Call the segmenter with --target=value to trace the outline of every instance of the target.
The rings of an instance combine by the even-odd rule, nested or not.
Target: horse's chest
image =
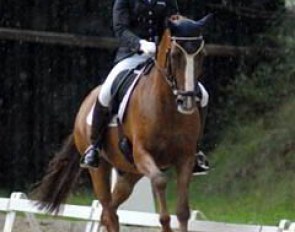
[[[149,139],[147,143],[147,145],[152,152],[159,154],[168,153],[166,152],[172,153],[176,153],[183,152],[191,143],[192,139],[192,135],[186,132],[179,131],[175,130],[164,130],[164,129],[157,133],[154,133]]]
[[[178,162],[179,158],[188,155],[192,154],[194,144],[191,139],[190,139],[185,136],[180,136],[179,134],[175,133],[171,133],[170,135],[164,134],[159,134],[148,141],[145,146],[147,151],[148,151],[155,161],[159,168],[165,168],[176,162]]]

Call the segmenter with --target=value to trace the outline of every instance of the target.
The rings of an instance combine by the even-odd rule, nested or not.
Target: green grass
[[[265,189],[261,188],[254,189],[236,189],[236,191],[227,193],[222,191],[214,191],[215,187],[208,183],[210,176],[204,177],[194,178],[191,188],[190,195],[191,208],[195,210],[200,210],[207,218],[209,220],[232,223],[256,224],[273,225],[277,225],[281,219],[287,219],[295,221],[295,210],[294,195],[287,196],[286,192],[291,190],[282,189],[275,192],[269,192]],[[175,188],[175,183],[171,182],[169,186],[168,194],[169,196],[168,203],[171,213],[175,212],[175,204],[176,196],[174,192]],[[205,191],[208,185],[212,188],[209,192]],[[280,188],[283,186],[278,186],[276,187]]]
[[[93,200],[95,200],[95,197],[91,189],[85,189],[82,191],[77,191],[70,196],[68,200],[71,204],[82,205],[91,205]]]

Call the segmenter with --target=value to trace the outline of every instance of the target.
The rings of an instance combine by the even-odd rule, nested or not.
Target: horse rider
[[[179,14],[176,0],[115,0],[113,8],[113,28],[115,35],[120,40],[120,47],[117,52],[115,60],[115,65],[107,77],[102,86],[94,107],[92,120],[91,135],[91,144],[87,149],[79,164],[83,168],[99,167],[99,156],[103,136],[109,122],[110,116],[109,108],[111,101],[111,86],[117,75],[123,70],[135,68],[139,64],[154,56],[156,51],[156,47],[165,29],[165,20],[171,16]],[[206,171],[209,169],[207,158],[201,151],[196,153],[193,174]],[[202,85],[203,95],[208,98],[208,93]],[[205,115],[201,113],[204,122]],[[205,126],[202,123],[202,128]]]

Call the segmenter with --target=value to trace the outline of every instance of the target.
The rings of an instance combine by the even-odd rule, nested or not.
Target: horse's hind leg
[[[165,194],[167,182],[167,178],[166,177],[160,170],[155,163],[153,159],[149,153],[143,148],[139,146],[135,146],[134,151],[135,163],[139,171],[151,179],[151,182],[154,188],[159,205],[160,209],[159,208],[160,214],[160,222],[162,226],[163,232],[172,232],[170,225],[170,216],[168,212],[166,198]]]
[[[129,197],[132,192],[135,185],[142,176],[143,175],[138,175],[130,173],[123,173],[122,175],[118,175],[116,184],[115,185],[112,195],[112,206],[114,209],[118,209],[119,206]]]
[[[176,213],[179,223],[179,228],[181,232],[187,232],[188,230],[188,220],[190,216],[190,214],[188,198],[189,185],[192,171],[194,162],[194,156],[186,158],[185,157],[176,165],[177,179],[177,195],[178,197],[177,202]]]
[[[101,218],[101,222],[106,228],[108,232],[118,232],[119,230],[119,226],[118,217],[116,213],[116,209],[113,208],[111,204],[112,202],[110,177],[111,173],[111,169],[112,167],[103,159],[101,159],[101,163],[98,169],[89,169],[89,170],[91,177],[92,183],[96,197],[100,202],[103,208]]]

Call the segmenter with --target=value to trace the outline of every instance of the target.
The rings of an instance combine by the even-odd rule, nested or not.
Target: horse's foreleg
[[[170,225],[170,216],[168,212],[166,198],[165,194],[166,190],[167,180],[166,176],[162,173],[155,163],[153,159],[149,153],[143,148],[139,146],[135,146],[134,149],[135,164],[140,172],[151,179],[151,182],[154,188],[159,205],[160,209],[159,208],[160,214],[160,222],[162,226],[163,230],[163,232],[170,232],[172,231]]]
[[[189,190],[189,185],[194,162],[194,160],[193,156],[188,158],[183,158],[180,163],[178,163],[176,167],[177,175],[177,197],[178,195],[177,201],[176,214],[179,221],[179,228],[181,232],[187,232],[188,230],[188,220],[190,216],[189,204],[188,200]]]
[[[118,209],[119,206],[129,197],[132,192],[135,185],[142,176],[143,175],[138,175],[130,173],[123,173],[122,175],[118,175],[116,184],[115,185],[112,195],[112,206],[114,209]]]
[[[111,205],[112,200],[111,191],[111,185],[110,181],[111,181],[110,177],[111,173],[111,166],[103,159],[101,159],[101,162],[99,168],[95,169],[89,169],[90,174],[94,191],[97,198],[100,202],[103,208],[101,218],[101,223],[106,227],[108,232],[118,232],[119,230],[119,226],[118,217],[116,213],[116,211]]]

